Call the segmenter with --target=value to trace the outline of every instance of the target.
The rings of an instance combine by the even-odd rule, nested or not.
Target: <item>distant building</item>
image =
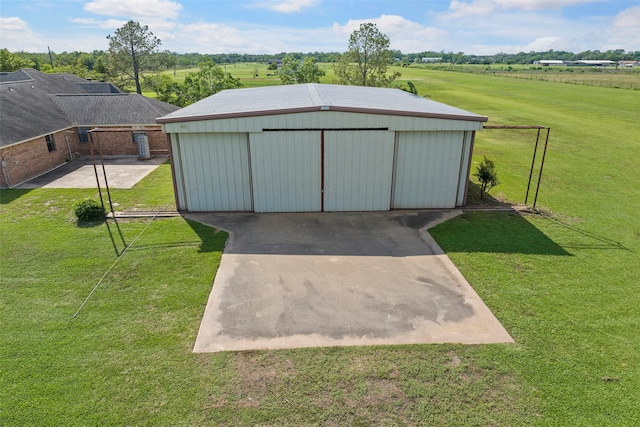
[[[552,66],[584,66],[601,67],[612,66],[616,65],[616,61],[606,60],[575,60],[571,61],[559,60],[537,60],[539,61],[534,61],[533,65]]]
[[[593,66],[597,67],[606,66],[612,66],[616,65],[616,61],[606,60],[577,60],[575,61],[566,61],[566,65],[569,66]]]
[[[618,61],[618,66],[623,67],[635,67],[640,66],[640,61],[630,60],[620,60],[622,61]]]
[[[421,62],[426,63],[434,63],[441,62],[443,58],[439,57],[422,57],[421,60]]]
[[[534,65],[551,66],[564,66],[565,62],[561,60],[538,60],[533,62]]]

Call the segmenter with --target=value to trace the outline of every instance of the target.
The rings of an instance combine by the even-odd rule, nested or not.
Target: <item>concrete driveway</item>
[[[90,158],[80,158],[64,165],[52,171],[14,187],[20,189],[49,188],[97,188],[96,179],[93,163]],[[147,160],[139,160],[135,157],[104,158],[105,170],[110,188],[129,189],[167,160],[167,157],[157,157]],[[99,181],[103,189],[105,185],[104,175],[99,159],[96,159]]]
[[[461,211],[418,211],[414,212],[272,214],[188,214],[187,218],[230,232],[230,236],[205,311],[193,352],[333,346],[427,343],[506,343],[514,341],[426,231],[429,227],[457,215]]]

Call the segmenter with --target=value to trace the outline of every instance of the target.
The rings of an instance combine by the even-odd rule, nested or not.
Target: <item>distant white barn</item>
[[[156,120],[170,137],[172,168],[178,211],[316,212],[321,211],[383,211],[391,209],[431,208],[451,208],[464,205],[475,133],[488,118],[394,89],[315,84],[300,84],[224,91]]]
[[[534,65],[551,66],[562,66],[564,65],[564,61],[560,60],[538,60],[533,62]]]

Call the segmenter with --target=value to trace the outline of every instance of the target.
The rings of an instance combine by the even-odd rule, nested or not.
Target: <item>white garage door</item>
[[[456,206],[460,170],[463,151],[464,132],[399,132],[396,158],[392,208],[398,209],[425,208],[452,208]],[[466,165],[463,170],[466,174]]]
[[[356,130],[352,131],[324,131],[324,211],[364,211],[389,210],[391,201],[391,189],[394,149],[394,132],[369,130]]]
[[[204,133],[200,134],[181,134],[179,140],[172,145],[178,175],[183,177],[184,187],[178,189],[181,204],[180,208],[194,212],[199,211],[252,211],[249,170],[248,141],[245,133]]]
[[[261,133],[250,133],[251,166],[255,212],[312,212],[321,210],[321,131],[266,131]]]

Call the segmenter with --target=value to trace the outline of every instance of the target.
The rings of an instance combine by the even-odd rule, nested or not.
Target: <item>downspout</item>
[[[180,203],[179,196],[176,179],[176,175],[175,170],[176,166],[174,163],[174,156],[172,151],[171,134],[166,132],[166,136],[169,149],[169,155],[173,186],[175,203],[176,207],[176,211],[180,212],[182,209]]]
[[[72,152],[70,146],[69,139],[67,135],[65,135],[65,139],[68,150],[69,156],[69,161],[73,161],[74,160]]]
[[[0,164],[1,164],[3,170],[3,174],[5,179],[6,185],[7,183],[7,188],[10,188],[11,186],[7,165],[3,155],[2,160]]]
[[[469,179],[470,175],[474,145],[475,141],[476,131],[471,131],[471,137],[469,155],[469,159],[468,164],[465,181],[464,196],[462,207],[466,206],[468,194]]]

